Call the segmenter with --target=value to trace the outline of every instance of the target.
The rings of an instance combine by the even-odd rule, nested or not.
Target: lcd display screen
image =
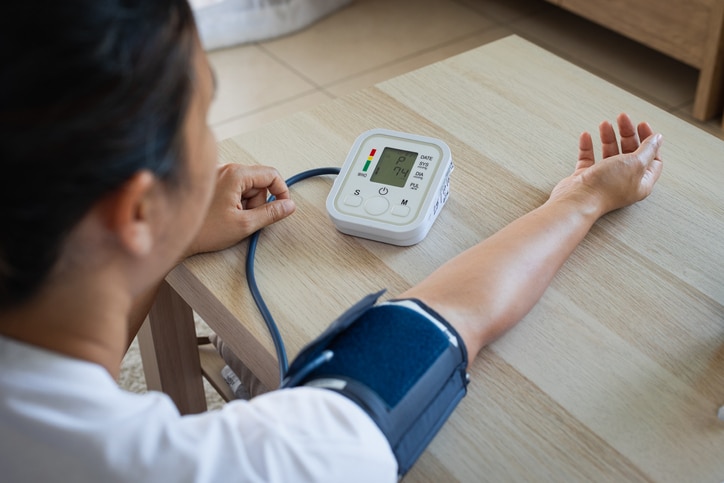
[[[383,151],[375,168],[370,180],[374,182],[397,187],[403,187],[407,180],[418,156],[418,153],[386,147]]]

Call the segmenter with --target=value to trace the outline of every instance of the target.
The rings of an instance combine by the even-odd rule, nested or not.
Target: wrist
[[[608,211],[602,199],[596,192],[587,190],[582,187],[580,189],[572,190],[558,196],[551,196],[546,204],[554,207],[558,211],[570,214],[577,214],[592,225],[594,223]]]
[[[585,183],[582,176],[578,174],[569,177],[561,181],[554,189],[549,199],[545,204],[551,204],[565,206],[580,213],[584,217],[589,218],[594,222],[611,210],[607,205],[605,197],[601,194],[600,190],[593,189]]]

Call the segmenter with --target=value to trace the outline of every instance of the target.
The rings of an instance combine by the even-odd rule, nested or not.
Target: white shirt
[[[11,482],[61,481],[110,483],[117,481],[190,482],[279,481],[396,482],[397,464],[386,439],[373,422],[357,405],[332,391],[310,388],[298,388],[272,392],[248,401],[233,401],[220,410],[182,417],[169,397],[161,393],[134,394],[122,390],[102,366],[61,355],[0,337],[0,469],[3,480]]]

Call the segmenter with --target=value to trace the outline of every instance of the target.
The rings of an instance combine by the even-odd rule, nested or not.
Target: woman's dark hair
[[[195,42],[194,17],[186,0],[67,0],[45,1],[23,0],[4,4],[0,20],[0,310],[30,300],[47,278],[70,231],[99,198],[117,188],[140,170],[149,170],[170,183],[179,179],[183,150],[182,125],[190,101],[193,75],[192,58]]]

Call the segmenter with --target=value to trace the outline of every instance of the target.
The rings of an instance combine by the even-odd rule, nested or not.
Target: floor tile
[[[212,125],[226,121],[307,92],[314,90],[314,86],[271,57],[256,45],[253,44],[215,51],[208,54],[217,79],[217,95],[211,107],[209,121]]]
[[[698,76],[698,71],[682,63],[557,7],[543,13],[525,18],[508,26],[518,34],[540,45],[637,95],[666,109],[671,109],[693,100]]]
[[[319,86],[324,86],[371,70],[412,54],[419,53],[493,26],[494,22],[464,6],[450,0],[369,0],[357,2],[296,35],[260,44],[261,47],[305,77]]]
[[[509,35],[513,32],[505,27],[494,27],[494,28],[480,32],[431,50],[388,63],[388,64],[345,80],[327,86],[325,90],[337,98],[357,90],[369,87],[375,84],[458,54]]]
[[[287,116],[299,111],[311,108],[321,103],[333,98],[321,91],[314,91],[309,93],[275,104],[266,107],[253,112],[221,123],[213,124],[212,129],[218,141],[250,131],[259,127],[267,123]]]

